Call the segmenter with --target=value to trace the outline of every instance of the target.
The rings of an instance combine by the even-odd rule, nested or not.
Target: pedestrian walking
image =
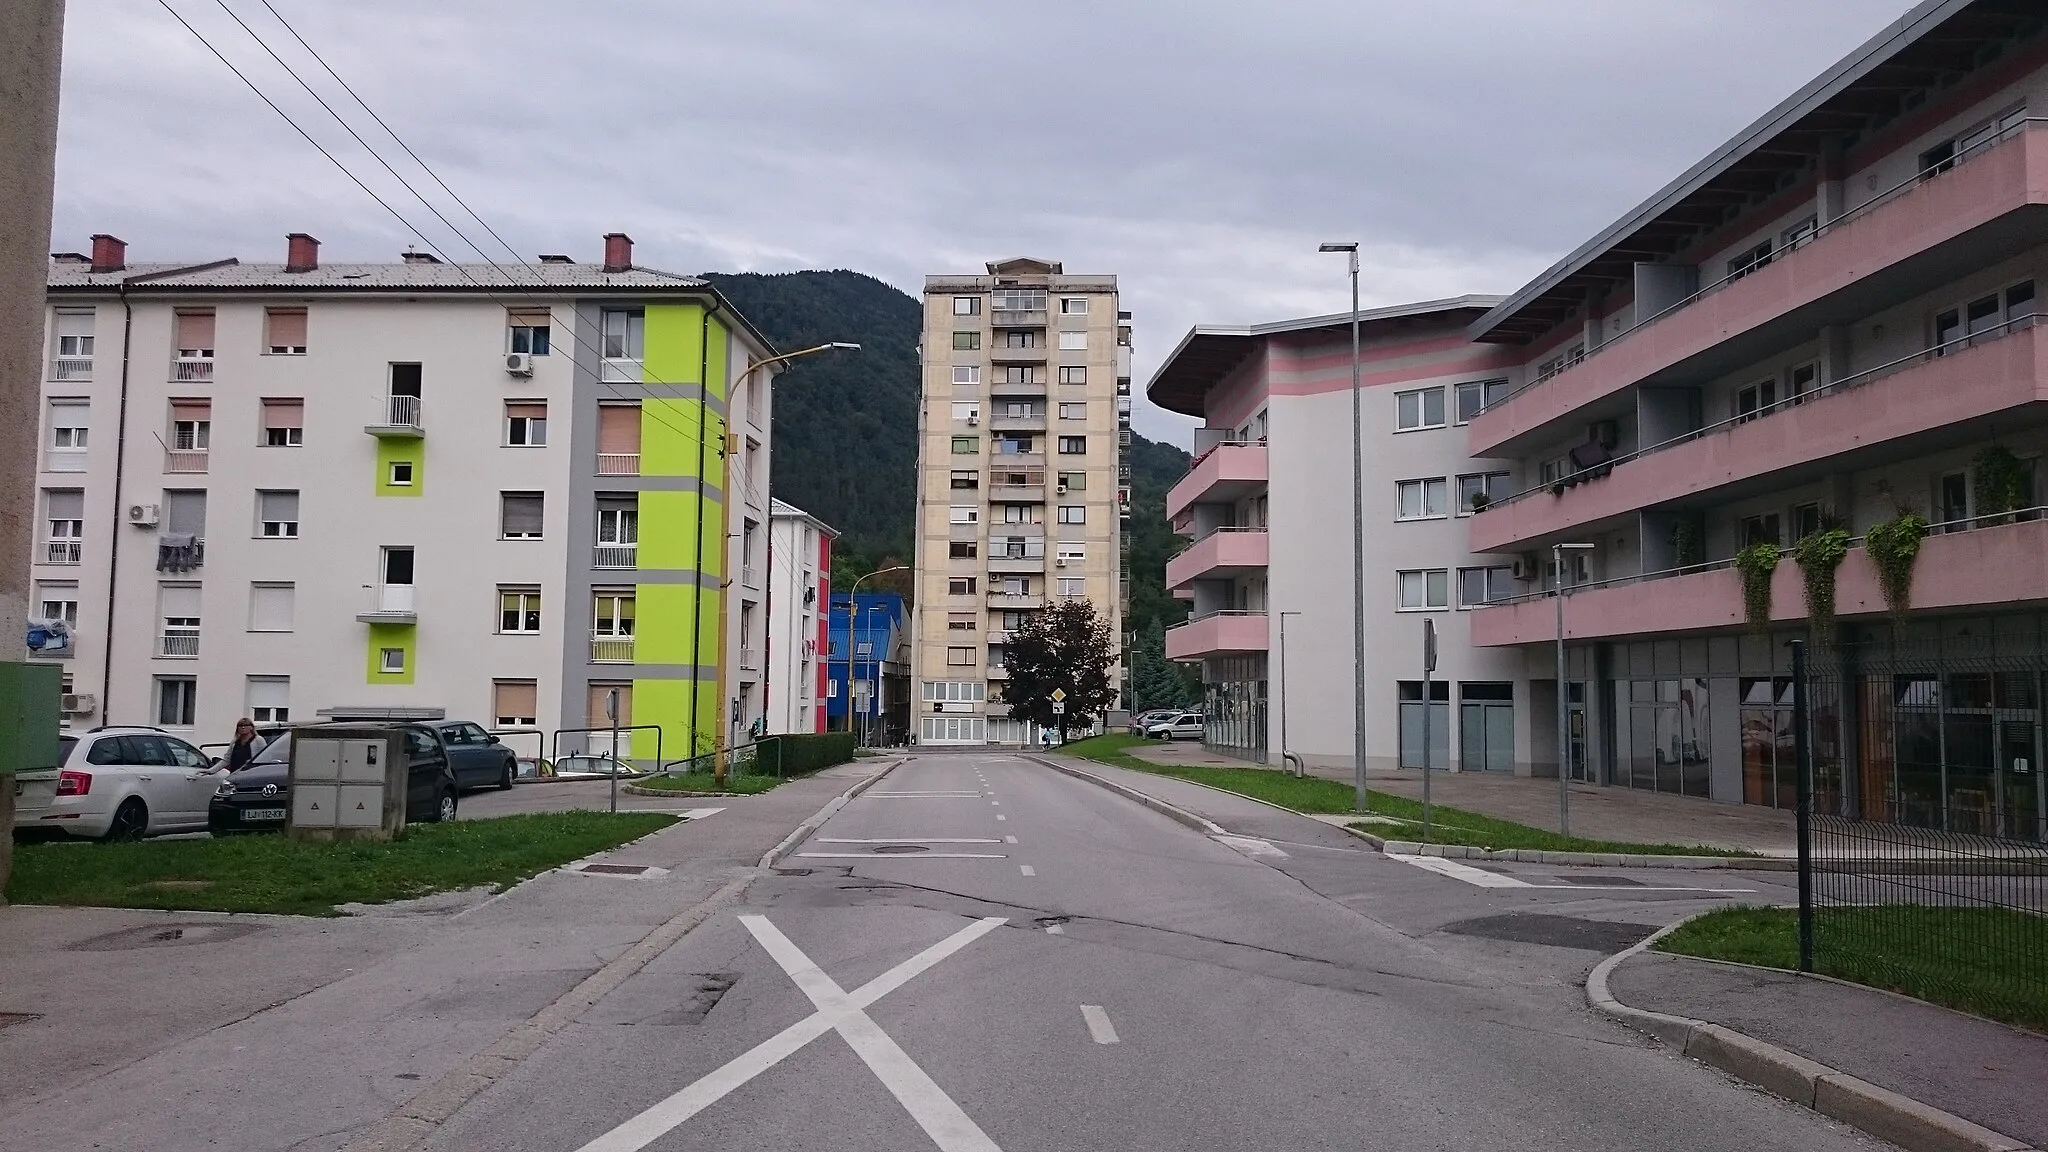
[[[236,771],[246,766],[266,747],[266,742],[257,732],[252,720],[246,717],[237,720],[234,739],[225,758],[225,766],[230,771]]]

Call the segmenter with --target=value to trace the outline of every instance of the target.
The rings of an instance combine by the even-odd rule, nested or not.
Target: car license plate
[[[240,814],[240,820],[245,821],[276,821],[285,819],[288,811],[283,808],[244,808]]]

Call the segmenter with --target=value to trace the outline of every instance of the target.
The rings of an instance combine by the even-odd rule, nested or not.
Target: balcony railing
[[[45,543],[43,563],[58,565],[76,565],[82,562],[82,540],[52,540]]]
[[[742,586],[752,588],[759,587],[759,580],[756,568],[752,565],[742,565]]]
[[[2044,317],[2031,313],[1986,328],[1815,387],[1803,393],[1704,426],[1699,429],[1594,464],[1487,504],[1477,514],[1527,499],[1546,491],[1558,496],[1583,481],[1605,477],[1616,467],[1774,415],[1817,399],[1866,385],[1904,370],[2043,324]]]
[[[171,658],[196,658],[199,654],[199,634],[196,630],[181,629],[177,630],[166,630],[159,635],[157,653],[158,657]]]
[[[174,359],[172,367],[172,380],[176,382],[204,382],[213,380],[214,370],[214,359],[210,357],[179,357]]]
[[[1048,312],[1044,310],[997,310],[991,312],[991,322],[993,327],[1045,327],[1048,322]]]
[[[1543,383],[1621,343],[1641,331],[1774,262],[1779,261],[1917,187],[1948,172],[2039,125],[2048,125],[2048,117],[2028,117],[2003,129],[1957,155],[1920,170],[1838,216],[1819,225],[1813,232],[1788,246],[1775,250],[1767,260],[1735,269],[1654,314],[1640,319],[1629,329],[1568,360],[1550,372],[1532,378],[1487,407],[1497,406],[1502,400]]]
[[[754,648],[742,648],[740,655],[740,668],[747,670],[755,670],[760,667],[759,652]]]
[[[84,472],[87,468],[87,450],[83,448],[53,448],[46,451],[43,468],[47,472]]]
[[[615,544],[601,543],[594,546],[593,555],[593,567],[600,569],[634,569],[637,565],[637,544]]]
[[[405,428],[421,428],[421,406],[419,397],[402,395],[391,395],[386,398],[386,412],[385,423],[390,426]]]
[[[596,473],[600,475],[620,475],[625,476],[638,475],[640,466],[640,453],[598,453]]]
[[[634,635],[592,632],[590,639],[590,659],[592,663],[632,663],[634,659]]]
[[[614,356],[607,358],[598,365],[597,374],[598,379],[624,384],[638,384],[642,376],[646,374],[640,361]]]
[[[165,452],[164,472],[169,473],[204,473],[208,471],[208,450],[203,448],[193,449],[167,448]]]
[[[91,357],[56,357],[50,363],[50,379],[54,382],[79,382],[91,380],[93,361]]]

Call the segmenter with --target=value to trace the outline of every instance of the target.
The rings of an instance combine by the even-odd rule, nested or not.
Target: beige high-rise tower
[[[1121,641],[1127,583],[1123,561],[1130,478],[1122,454],[1129,441],[1130,326],[1113,275],[1066,275],[1060,263],[1020,258],[988,263],[986,275],[934,275],[926,278],[916,547],[915,694],[921,745],[1015,743],[1033,738],[1026,725],[1010,720],[1000,699],[1006,634],[1059,599],[1087,598]]]

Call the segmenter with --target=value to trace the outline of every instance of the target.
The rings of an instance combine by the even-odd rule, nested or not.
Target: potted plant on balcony
[[[1675,566],[1681,568],[1696,566],[1704,562],[1704,548],[1699,525],[1693,517],[1688,515],[1679,519],[1674,527],[1671,542],[1673,547]]]
[[[1746,622],[1757,631],[1767,631],[1770,625],[1772,604],[1771,583],[1779,558],[1779,549],[1775,543],[1759,542],[1744,547],[1734,556],[1734,566],[1741,579]]]
[[[1846,529],[1830,518],[1820,529],[1802,538],[1794,548],[1794,559],[1802,570],[1810,632],[1816,642],[1829,645],[1834,642],[1836,617],[1836,574],[1847,553],[1850,536]]]
[[[1903,620],[1909,608],[1913,572],[1918,552],[1928,530],[1928,521],[1902,506],[1892,519],[1873,525],[1864,532],[1865,549],[1877,571],[1882,595],[1895,620]]]
[[[1470,494],[1469,501],[1470,511],[1476,514],[1486,509],[1493,502],[1485,491],[1475,491]]]
[[[2031,479],[2028,469],[2010,449],[1998,444],[1993,444],[1979,451],[1973,461],[1973,478],[1979,515],[1983,517],[2002,517],[1991,523],[2007,523],[2006,515],[2024,506],[2030,497]]]

